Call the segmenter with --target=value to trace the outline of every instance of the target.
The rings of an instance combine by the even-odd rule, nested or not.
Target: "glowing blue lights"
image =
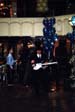
[[[71,20],[70,21],[71,24],[69,25],[71,25],[73,29],[72,33],[68,33],[67,36],[69,40],[70,40],[72,44],[74,44],[75,38],[75,16],[72,16]]]
[[[56,30],[54,26],[55,22],[56,24],[56,19],[54,18],[49,18],[51,19],[45,18],[43,20],[44,29],[43,27],[43,36],[44,34],[43,39],[44,49],[48,52],[49,55],[50,53],[52,50],[54,46],[54,44],[57,40],[58,42],[58,35],[56,34]],[[49,57],[51,55],[47,56]]]
[[[73,25],[74,27],[75,25],[75,16],[72,16],[71,21]]]

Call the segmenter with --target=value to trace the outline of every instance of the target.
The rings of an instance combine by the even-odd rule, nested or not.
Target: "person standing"
[[[62,82],[64,85],[64,79],[67,77],[68,73],[68,55],[66,45],[66,40],[61,40],[63,39],[59,40],[59,45],[60,46],[56,47],[55,52],[55,59],[58,63],[58,64],[54,66],[54,74],[56,82],[56,89],[59,90],[60,88],[60,83]]]
[[[31,58],[32,72],[32,87],[34,88],[35,92],[36,95],[40,94],[41,90],[40,92],[41,88],[43,91],[43,93],[48,93],[49,89],[49,83],[48,70],[47,66],[44,66],[38,69],[39,70],[34,70],[35,65],[40,63],[44,63],[48,62],[48,57],[47,56],[43,51],[41,47],[38,48],[37,47],[33,54]]]
[[[7,76],[8,84],[10,84],[14,83],[14,68],[15,60],[13,56],[13,48],[10,48],[8,52],[8,54],[6,58],[7,70]]]
[[[26,71],[27,67],[26,69],[27,66],[29,53],[29,50],[27,46],[27,45],[26,41],[25,43],[21,43],[23,44],[19,52],[18,61],[17,71],[19,76],[19,78],[18,82],[21,84],[27,83],[26,82],[26,78],[25,80],[26,76]]]

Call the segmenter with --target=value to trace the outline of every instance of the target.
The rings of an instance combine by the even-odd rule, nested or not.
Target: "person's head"
[[[21,48],[23,48],[23,43],[20,44]]]
[[[13,48],[10,48],[9,51],[9,53],[13,54]]]
[[[37,54],[42,54],[42,50],[41,49],[37,49],[36,53],[37,51]]]

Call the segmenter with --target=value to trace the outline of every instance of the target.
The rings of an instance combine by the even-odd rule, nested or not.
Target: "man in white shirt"
[[[43,93],[48,93],[49,91],[49,80],[48,71],[48,67],[46,68],[47,67],[43,68],[43,67],[37,70],[34,70],[33,68],[32,73],[32,85],[35,91],[35,92],[37,95],[40,94],[40,91],[42,87]],[[46,54],[46,52],[45,54],[42,48],[37,48],[34,52],[32,57],[31,58],[31,62],[32,68],[38,63],[44,63],[48,62],[48,58]]]

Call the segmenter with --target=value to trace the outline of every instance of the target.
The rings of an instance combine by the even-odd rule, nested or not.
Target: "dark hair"
[[[66,44],[66,39],[60,39],[59,44],[59,46],[65,46]]]

